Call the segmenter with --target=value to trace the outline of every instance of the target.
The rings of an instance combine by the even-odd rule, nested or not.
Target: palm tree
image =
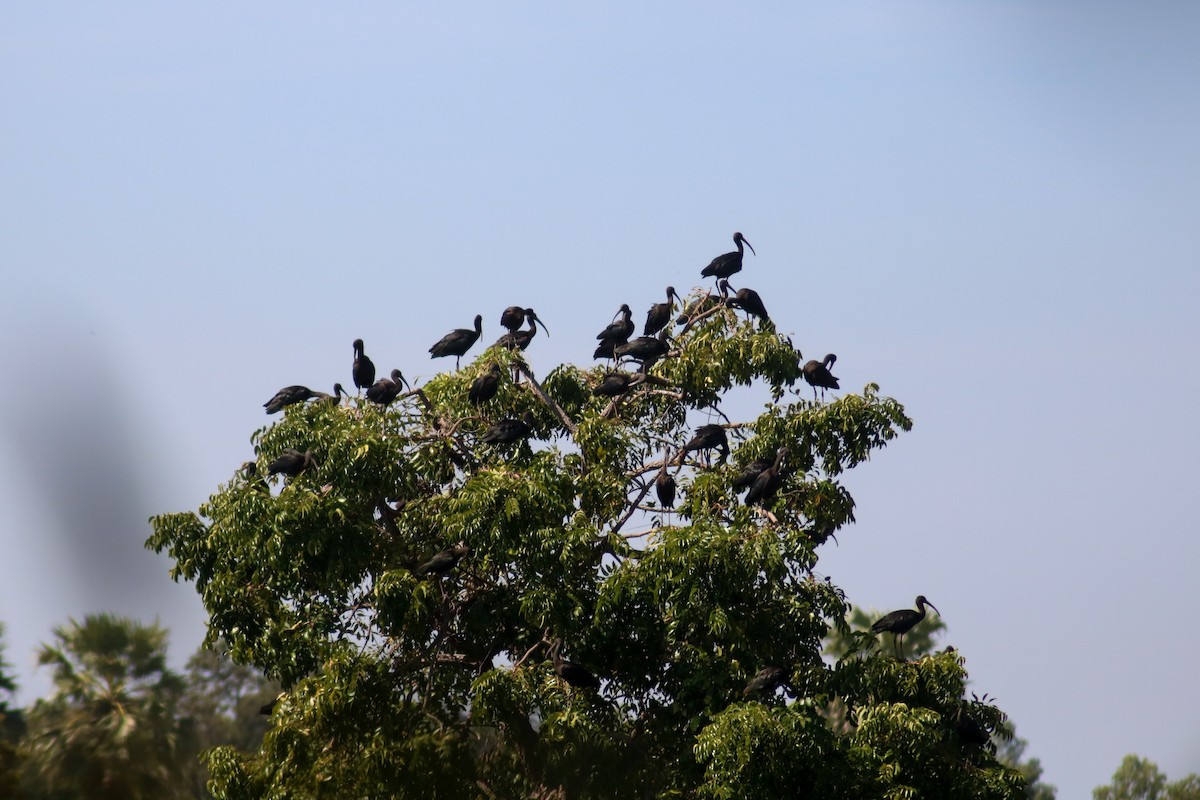
[[[50,698],[38,701],[30,712],[26,772],[31,785],[50,797],[61,794],[92,800],[155,798],[181,798],[186,796],[185,764],[194,753],[185,728],[175,713],[185,682],[166,666],[166,631],[155,624],[147,626],[133,620],[99,613],[54,629],[55,644],[42,646],[37,661],[53,670],[54,691]]]

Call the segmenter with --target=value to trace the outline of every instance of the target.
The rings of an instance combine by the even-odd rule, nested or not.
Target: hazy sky
[[[821,567],[859,605],[891,610],[924,593],[940,607],[977,690],[997,696],[1064,799],[1087,796],[1132,751],[1155,759],[1174,778],[1200,769],[1199,640],[1187,626],[1197,609],[1196,369],[1200,236],[1200,4],[1022,1],[709,4],[705,3],[399,3],[9,4],[0,14],[0,367],[9,382],[0,399],[1,619],[29,701],[46,686],[31,670],[34,648],[69,617],[104,608],[169,625],[177,664],[200,642],[204,616],[192,587],[169,582],[168,562],[142,550],[150,514],[194,508],[248,456],[265,400],[284,384],[348,382],[352,339],[362,337],[379,367],[427,377],[450,363],[428,361],[428,345],[482,313],[489,342],[505,305],[534,306],[552,331],[529,351],[536,372],[565,360],[588,364],[596,333],[624,301],[641,316],[669,283],[684,291],[740,229],[758,250],[741,276],[808,357],[835,351],[844,388],[874,382],[905,404],[917,427],[849,477],[860,522],[823,549]]]

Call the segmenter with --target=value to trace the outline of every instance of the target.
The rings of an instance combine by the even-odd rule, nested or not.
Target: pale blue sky
[[[997,695],[1064,798],[1087,796],[1133,750],[1154,759],[1175,778],[1200,769],[1200,698],[1193,690],[1200,643],[1188,626],[1197,609],[1196,366],[1200,239],[1200,6],[1184,3],[1011,2],[706,3],[485,4],[139,3],[9,5],[0,14],[0,264],[3,271],[0,420],[0,538],[6,559],[0,614],[29,699],[45,682],[30,675],[33,648],[69,616],[107,608],[169,625],[178,663],[199,643],[204,618],[192,588],[169,583],[166,562],[141,550],[150,513],[193,508],[246,457],[266,399],[290,382],[326,389],[349,378],[350,341],[361,336],[380,368],[427,376],[449,364],[428,361],[427,346],[482,312],[488,342],[504,305],[534,306],[553,333],[530,350],[535,369],[589,358],[595,334],[623,301],[642,314],[668,283],[684,290],[739,229],[757,248],[742,276],[807,356],[836,352],[844,387],[874,382],[905,404],[917,427],[847,479],[857,498],[859,523],[823,550],[821,566],[859,605],[899,609],[923,592],[940,607],[979,691]]]

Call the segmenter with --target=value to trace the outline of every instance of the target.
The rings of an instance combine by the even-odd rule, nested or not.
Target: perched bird
[[[602,381],[593,388],[592,392],[593,396],[617,397],[644,381],[645,377],[642,373],[612,372],[604,377]]]
[[[594,359],[611,359],[615,358],[615,354],[614,350],[617,343],[615,340],[607,339],[609,340],[601,340],[594,351],[593,356]]]
[[[626,304],[622,304],[617,315],[621,318],[611,323],[595,337],[603,344],[611,343],[613,347],[626,342],[635,330],[635,326],[632,320],[632,313],[630,307]]]
[[[681,463],[685,453],[702,450],[720,449],[721,453],[720,463],[723,463],[729,454],[729,446],[725,428],[718,424],[706,424],[698,428],[692,438],[683,446],[679,458]]]
[[[312,450],[307,450],[303,453],[291,448],[286,449],[274,460],[268,465],[268,476],[280,474],[290,477],[295,477],[308,468],[316,468],[316,462],[312,455]]]
[[[478,341],[482,332],[482,315],[476,315],[474,322],[474,329],[456,329],[447,334],[429,349],[432,358],[444,357],[452,355],[456,357],[456,369],[458,369],[461,357]]]
[[[476,378],[470,387],[468,398],[472,404],[478,405],[489,400],[497,394],[502,375],[502,371],[497,363],[492,363],[487,371]]]
[[[676,480],[665,469],[660,472],[655,481],[655,490],[661,508],[666,509],[673,509],[675,504],[676,488]]]
[[[915,601],[918,610],[904,609],[893,611],[871,625],[871,633],[892,632],[898,660],[900,656],[900,645],[904,635],[926,616],[925,606],[928,605],[937,611],[936,607],[922,595],[918,595]]]
[[[676,319],[676,325],[685,327],[685,332],[694,320],[722,303],[725,296],[723,289],[721,298],[716,297],[710,293],[706,293],[689,304]],[[719,283],[717,288],[721,288]]]
[[[270,488],[265,479],[259,476],[256,462],[252,461],[247,461],[242,466],[242,474],[245,479],[256,491],[270,493]]]
[[[832,375],[830,369],[837,359],[836,355],[831,353],[826,355],[821,363],[811,359],[805,364],[802,370],[805,381],[814,389],[814,400],[816,400],[816,389],[821,388],[823,398],[825,389],[840,389],[838,378]]]
[[[268,415],[276,413],[286,407],[292,405],[302,403],[310,399],[331,399],[335,397],[339,398],[344,391],[339,383],[334,385],[335,395],[330,395],[323,392],[312,390],[305,386],[299,385],[288,386],[280,390],[269,400],[263,405]]]
[[[552,659],[555,673],[565,682],[575,688],[586,688],[599,689],[601,684],[600,679],[582,666],[562,658],[561,654],[562,640],[558,638],[552,646]]]
[[[769,666],[762,669],[748,682],[742,693],[743,697],[762,692],[772,693],[788,679],[788,671],[782,668]]]
[[[740,232],[734,232],[733,237],[737,250],[717,257],[706,267],[702,271],[701,276],[706,277],[715,277],[719,279],[727,278],[741,270],[744,252],[743,245],[750,247],[752,253],[756,254],[753,248]]]
[[[501,444],[514,442],[528,437],[533,433],[534,419],[532,411],[526,411],[521,419],[508,418],[501,420],[489,428],[480,438],[480,442],[491,444]]]
[[[731,483],[731,487],[737,491],[745,490],[751,486],[762,472],[768,469],[773,464],[773,459],[756,459],[743,467],[741,472],[734,479]]]
[[[962,741],[968,744],[984,747],[990,743],[990,735],[985,728],[967,714],[968,703],[963,702],[954,717],[955,729]]]
[[[665,327],[669,323],[674,306],[674,301],[678,300],[682,307],[682,301],[678,296],[673,286],[668,286],[666,290],[667,302],[653,304],[648,312],[643,332],[644,336],[652,336]]]
[[[747,313],[748,317],[752,315],[758,317],[765,323],[770,323],[769,315],[758,293],[751,289],[744,287],[726,298],[725,302],[731,307],[740,309]],[[733,291],[726,278],[719,281],[724,287],[723,291],[727,293]]]
[[[353,341],[354,359],[352,367],[352,376],[356,387],[360,392],[374,384],[376,371],[373,362],[364,354],[364,343],[362,339],[357,339]]]
[[[501,322],[501,326],[505,328],[510,332],[516,332],[525,323],[525,308],[518,306],[509,306],[502,313]]]
[[[382,378],[374,383],[367,389],[366,396],[368,400],[385,407],[391,404],[408,385],[399,369],[393,369],[389,378]]]
[[[644,336],[633,339],[623,344],[616,345],[614,352],[618,359],[627,358],[638,361],[643,372],[647,370],[670,351],[670,345],[667,340],[668,332],[664,327],[657,336]]]
[[[463,557],[470,553],[470,549],[461,542],[446,550],[439,552],[428,561],[418,567],[417,574],[443,576],[455,567]]]
[[[761,472],[755,479],[745,497],[745,505],[762,504],[770,500],[778,490],[781,483],[780,468],[783,461],[789,453],[788,448],[780,447],[777,451],[776,457],[771,466]]]
[[[499,338],[495,344],[511,350],[523,350],[527,349],[532,339],[537,334],[537,324],[541,325],[547,336],[551,334],[532,308],[523,310],[524,318],[529,324],[529,328],[525,330],[511,330]]]

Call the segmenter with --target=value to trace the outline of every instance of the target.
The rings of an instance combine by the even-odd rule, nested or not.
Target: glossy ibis
[[[756,254],[753,248],[740,232],[733,233],[733,239],[737,247],[737,251],[724,254],[717,257],[706,267],[702,270],[701,277],[715,277],[719,279],[727,278],[741,270],[744,250],[743,245],[750,247],[751,252]]]
[[[612,372],[603,377],[602,381],[593,388],[592,392],[593,396],[617,397],[644,381],[645,377],[642,373]]]
[[[525,323],[525,308],[518,306],[511,306],[502,311],[501,326],[505,328],[510,332],[516,332]]]
[[[303,453],[291,448],[286,449],[274,460],[268,465],[268,476],[280,474],[290,477],[295,477],[308,468],[316,468],[316,462],[312,455],[312,450],[307,450]]]
[[[470,553],[470,549],[461,542],[456,545],[435,555],[428,561],[418,567],[417,574],[443,576],[455,567],[463,557]]]
[[[611,342],[614,347],[626,342],[635,330],[635,326],[632,320],[632,313],[630,307],[626,304],[622,304],[616,316],[621,318],[611,323],[595,337],[603,344]]]
[[[510,331],[499,338],[495,344],[511,350],[523,350],[527,349],[532,339],[537,334],[537,324],[541,325],[547,336],[551,335],[548,330],[538,317],[533,309],[524,309],[525,320],[529,322],[529,328],[525,330]]]
[[[601,684],[600,679],[585,668],[573,662],[561,658],[562,639],[558,639],[551,647],[554,672],[565,682],[575,688],[589,688],[598,690]]]
[[[788,448],[780,447],[777,451],[776,456],[771,466],[761,472],[755,479],[745,497],[745,505],[751,505],[756,503],[760,505],[770,500],[778,490],[781,483],[780,469],[783,461],[789,453]]]
[[[655,481],[655,490],[661,509],[673,509],[675,504],[676,490],[676,480],[666,470],[664,465],[664,469],[660,472]]]
[[[362,339],[357,339],[353,341],[354,359],[352,369],[352,375],[356,388],[361,392],[374,384],[376,371],[373,362],[364,354],[364,343]]]
[[[399,369],[393,369],[389,378],[382,378],[371,385],[366,392],[367,399],[386,408],[396,399],[407,385]]]
[[[745,490],[752,485],[761,473],[771,467],[773,463],[773,459],[760,458],[755,460],[744,466],[739,474],[731,483],[731,487],[737,491]]]
[[[443,357],[452,355],[456,357],[456,369],[458,369],[461,356],[465,354],[480,338],[482,331],[482,315],[476,315],[474,322],[474,329],[456,329],[447,334],[430,348],[431,358]]]
[[[667,296],[667,302],[653,304],[648,312],[643,333],[646,336],[652,336],[665,327],[669,323],[674,306],[674,301],[678,300],[682,307],[682,301],[678,296],[673,286],[668,286],[666,290]]]
[[[726,303],[731,307],[740,309],[746,313],[748,317],[752,315],[758,317],[765,323],[770,323],[769,315],[758,293],[751,289],[743,287],[726,298]],[[728,293],[733,291],[727,280],[722,278],[723,292]]]
[[[478,405],[494,397],[498,391],[502,376],[502,371],[497,363],[492,363],[487,371],[474,380],[469,391],[469,400],[473,405]]]
[[[719,305],[724,300],[725,290],[721,289],[722,295],[720,299],[710,293],[706,293],[690,303],[686,307],[676,319],[676,325],[683,326],[689,326],[693,320]]]
[[[702,450],[720,449],[721,453],[720,463],[723,463],[729,454],[729,446],[725,428],[718,424],[706,424],[698,428],[692,438],[683,446],[680,456],[681,461],[685,453]]]
[[[305,386],[299,385],[288,386],[280,390],[269,400],[263,405],[268,415],[273,414],[290,405],[302,403],[310,399],[340,399],[340,395],[344,392],[339,382],[333,386],[336,394],[332,395],[322,392],[312,390]]]
[[[918,610],[904,609],[893,611],[877,621],[870,628],[872,633],[892,632],[898,660],[901,652],[900,647],[904,635],[926,616],[925,606],[927,605],[937,611],[936,607],[922,595],[918,595],[915,601]]]
[[[837,359],[836,355],[831,353],[826,355],[821,362],[810,360],[803,366],[802,370],[805,381],[814,389],[814,400],[816,400],[816,390],[820,387],[823,399],[825,389],[840,389],[838,378],[832,375],[830,369]]]
[[[531,411],[526,411],[521,419],[508,418],[501,420],[489,428],[480,438],[481,443],[494,444],[501,444],[510,443],[527,438],[532,435],[535,422]]]
[[[655,363],[669,351],[670,346],[667,340],[668,332],[664,327],[657,336],[644,336],[633,339],[623,344],[619,344],[614,348],[614,352],[618,359],[627,358],[638,361],[643,372]]]
[[[787,670],[782,668],[769,666],[762,669],[748,682],[742,693],[744,697],[760,693],[773,693],[778,687],[786,682],[789,674]]]

